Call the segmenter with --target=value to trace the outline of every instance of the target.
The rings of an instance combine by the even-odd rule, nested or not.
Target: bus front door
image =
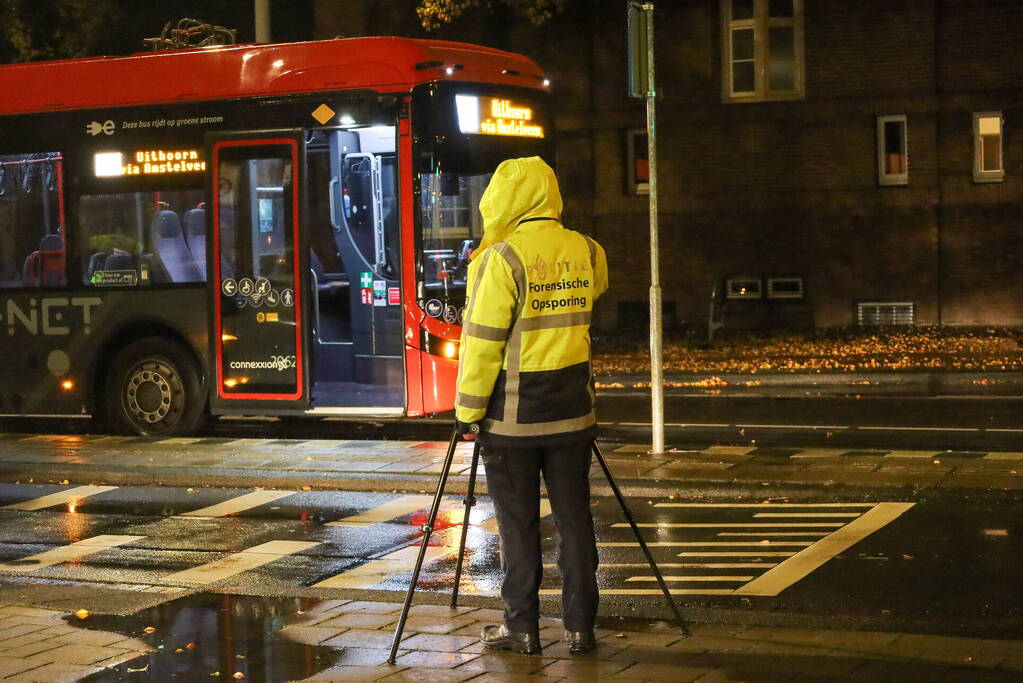
[[[211,320],[211,411],[215,414],[264,413],[302,413],[310,409],[307,303],[303,294],[305,263],[302,233],[302,187],[305,164],[304,138],[299,134],[231,135],[210,136],[207,158],[211,160],[210,206],[206,206],[210,237],[208,262]]]
[[[360,128],[309,130],[306,135],[308,209],[305,226],[309,248],[309,306],[312,358],[310,369],[312,415],[396,415],[404,413],[406,388],[404,371],[402,301],[400,286],[400,240],[395,126],[369,126]]]

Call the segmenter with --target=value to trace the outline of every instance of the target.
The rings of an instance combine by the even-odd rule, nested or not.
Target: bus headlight
[[[427,353],[448,359],[457,359],[459,356],[459,350],[460,343],[456,340],[450,340],[435,336],[424,330],[422,332],[422,347]]]

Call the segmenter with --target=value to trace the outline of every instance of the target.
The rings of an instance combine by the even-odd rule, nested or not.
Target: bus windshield
[[[414,140],[418,147],[415,190],[419,196],[417,223],[420,253],[420,304],[428,315],[452,324],[460,324],[466,296],[466,280],[470,254],[478,246],[483,233],[483,222],[478,208],[480,200],[498,164],[505,159],[539,155],[553,165],[552,142],[548,135],[547,105],[543,92],[480,88],[468,90],[464,84],[433,84],[413,97]]]

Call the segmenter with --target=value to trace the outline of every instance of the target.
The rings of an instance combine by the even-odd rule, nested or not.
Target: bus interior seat
[[[184,232],[187,245],[193,257],[194,261],[204,281],[207,277],[206,258],[206,222],[205,209],[195,208],[184,212]]]
[[[115,248],[111,254],[107,256],[101,270],[112,271],[137,271],[137,266],[135,258],[130,252]]]
[[[96,271],[101,271],[106,269],[106,261],[110,254],[109,252],[103,251],[99,251],[92,254],[89,258],[86,270],[86,283],[91,283],[94,275]]]
[[[56,286],[62,286],[66,284],[65,277],[65,260],[66,256],[63,237],[58,234],[51,234],[43,237],[40,243],[40,284],[45,287]]]
[[[44,235],[41,240],[39,249],[28,256],[24,263],[22,271],[22,281],[25,287],[55,286],[63,286],[65,282],[65,255],[63,238],[58,234]]]
[[[151,225],[151,236],[154,258],[161,262],[169,277],[169,282],[201,282],[202,278],[185,241],[182,231],[180,219],[174,210],[161,210],[154,214]]]

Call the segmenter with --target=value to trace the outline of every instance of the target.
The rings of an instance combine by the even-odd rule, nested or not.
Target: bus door
[[[304,412],[309,409],[307,307],[303,289],[305,267],[302,230],[302,184],[304,180],[304,139],[301,133],[272,133],[209,136],[207,158],[211,160],[210,205],[206,206],[210,237],[208,262],[211,321],[211,409],[215,414],[244,413]]]
[[[309,205],[305,223],[309,246],[310,310],[312,332],[311,397],[313,414],[401,414],[405,407],[402,300],[400,286],[400,244],[396,128],[388,125],[346,129],[319,129],[306,131]]]

